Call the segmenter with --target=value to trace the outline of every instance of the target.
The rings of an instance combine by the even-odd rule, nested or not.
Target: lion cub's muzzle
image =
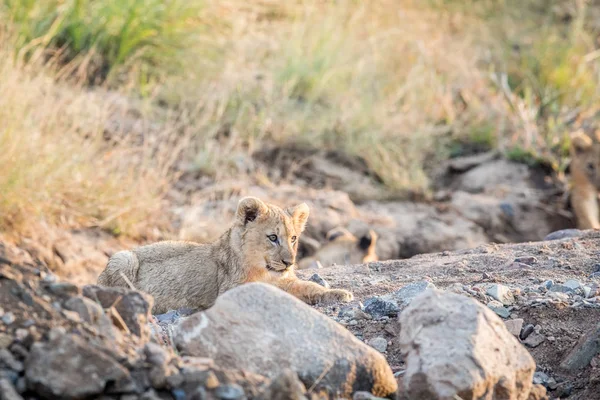
[[[268,263],[266,266],[267,270],[274,272],[282,273],[287,271],[292,268],[295,263],[282,261],[283,262],[272,263]]]

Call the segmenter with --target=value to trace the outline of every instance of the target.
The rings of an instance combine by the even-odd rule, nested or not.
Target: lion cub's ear
[[[308,206],[306,203],[302,203],[292,208],[289,208],[287,211],[291,216],[294,222],[295,227],[298,232],[299,233],[304,231],[306,224],[310,211]]]
[[[576,154],[581,154],[587,151],[592,145],[592,138],[580,131],[574,133],[571,137],[571,144]]]
[[[268,206],[259,199],[255,197],[244,197],[239,201],[237,211],[237,218],[241,223],[245,225],[268,212]]]

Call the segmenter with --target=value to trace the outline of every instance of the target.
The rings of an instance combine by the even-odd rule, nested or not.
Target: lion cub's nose
[[[286,268],[293,264],[293,261],[284,259],[281,260],[281,261],[286,267]]]

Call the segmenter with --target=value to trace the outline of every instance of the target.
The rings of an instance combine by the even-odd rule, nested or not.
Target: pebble
[[[499,301],[493,300],[488,303],[487,306],[498,315],[503,318],[508,318],[510,315],[510,311],[506,308]]]
[[[542,285],[544,287],[547,289],[549,289],[554,285],[554,281],[552,280],[547,280],[543,282]]]
[[[12,312],[6,312],[2,317],[2,322],[7,325],[11,325],[14,321],[15,323],[16,318]]]
[[[411,283],[403,287],[394,293],[394,297],[399,300],[398,301],[402,308],[407,307],[413,299],[419,295],[429,289],[434,289],[437,287],[430,282],[422,280],[417,282]]]
[[[564,287],[565,286],[573,290],[575,290],[581,287],[581,283],[577,280],[571,279],[564,283]]]
[[[514,297],[510,290],[507,286],[499,284],[493,284],[487,289],[486,293],[490,296],[504,305],[510,305],[514,303]]]
[[[365,305],[365,312],[369,314],[375,318],[380,318],[386,316],[396,317],[400,310],[398,306],[394,302],[377,297],[367,299],[364,303]]]
[[[60,282],[56,283],[53,283],[48,286],[48,291],[56,295],[63,296],[73,296],[78,294],[79,290],[77,286],[71,283],[65,282]]]
[[[521,256],[523,257],[519,257],[515,258],[514,262],[516,263],[520,263],[525,264],[530,266],[534,264],[538,261],[536,257],[532,256]]]
[[[384,400],[383,398],[377,397],[370,393],[365,391],[358,391],[353,394],[352,400]]]
[[[504,320],[506,327],[510,333],[517,337],[518,337],[521,332],[524,321],[525,320],[518,318],[520,319],[513,319],[505,321]]]
[[[600,279],[600,272],[596,272],[592,273],[589,277],[591,279]]]
[[[549,289],[549,291],[553,292],[564,293],[568,293],[573,292],[574,288],[573,290],[571,287],[561,284],[553,284]]]
[[[527,346],[533,348],[537,347],[541,344],[546,340],[545,336],[539,333],[535,332],[533,332],[522,342]]]
[[[353,326],[354,326],[358,325],[358,321],[356,320],[352,320],[348,322],[348,325]]]
[[[318,274],[316,273],[312,275],[308,280],[316,283],[326,288],[330,288],[330,286],[328,282]]]
[[[533,324],[528,324],[524,326],[520,334],[520,339],[523,340],[527,339],[531,333],[533,333],[535,329]]]
[[[338,317],[350,320],[358,320],[371,319],[370,315],[361,310],[359,307],[353,306],[349,306],[347,307],[342,307],[338,314]]]
[[[222,400],[237,400],[245,398],[244,390],[240,385],[234,384],[227,384],[219,386],[214,393],[216,397]]]
[[[371,339],[366,342],[367,344],[375,349],[380,352],[383,353],[387,350],[387,344],[388,346],[387,340],[382,337],[376,337]]]

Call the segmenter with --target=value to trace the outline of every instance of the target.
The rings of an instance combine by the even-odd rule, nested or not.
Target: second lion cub
[[[153,313],[158,314],[180,308],[205,309],[213,305],[217,297],[224,292],[243,283],[258,281],[270,283],[310,304],[334,301],[348,302],[354,298],[350,292],[339,289],[327,289],[315,283],[298,279],[294,273],[299,236],[305,227],[309,212],[308,206],[304,203],[289,209],[284,209],[265,203],[254,197],[246,197],[239,201],[234,225],[212,244],[199,244],[191,242],[166,241],[140,247],[130,251],[121,251],[113,255],[98,279],[98,285],[128,287],[124,275],[136,288],[152,295],[155,302]]]

